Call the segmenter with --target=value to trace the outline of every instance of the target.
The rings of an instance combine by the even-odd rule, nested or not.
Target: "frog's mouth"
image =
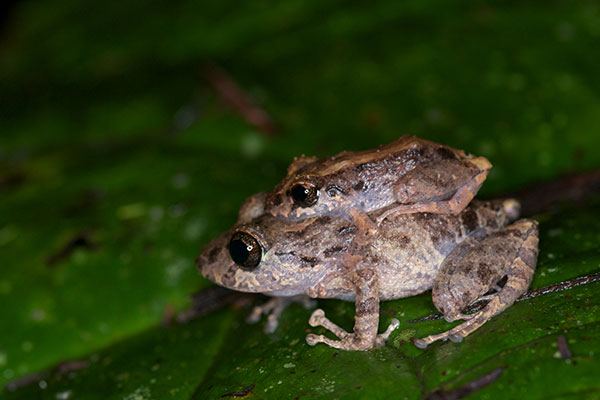
[[[248,283],[244,283],[245,280],[238,276],[238,271],[242,271],[233,261],[228,258],[227,249],[223,246],[213,246],[205,251],[197,258],[196,263],[203,277],[221,286],[231,289],[242,291],[250,291]]]
[[[317,257],[306,255],[299,251],[290,250],[288,241],[290,233],[296,234],[315,222],[307,219],[297,223],[286,223],[278,220],[272,233],[261,224],[273,223],[277,218],[265,214],[265,221],[259,220],[249,224],[244,224],[224,233],[206,245],[196,260],[196,265],[204,277],[219,285],[235,290],[247,292],[276,293],[283,295],[291,295],[301,293],[318,278],[324,269]]]
[[[298,221],[304,219],[313,217],[317,215],[317,211],[314,206],[310,207],[301,207],[296,204],[293,201],[286,199],[281,205],[277,206],[273,206],[267,205],[265,209],[270,214],[275,217],[283,219],[289,221]]]

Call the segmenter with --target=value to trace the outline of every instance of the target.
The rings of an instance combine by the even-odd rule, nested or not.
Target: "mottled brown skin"
[[[391,214],[384,220],[369,245],[356,245],[355,238],[359,230],[347,219],[324,216],[299,220],[294,222],[264,214],[249,220],[245,217],[260,212],[261,204],[257,201],[253,212],[250,205],[240,218],[240,224],[208,244],[197,259],[197,264],[204,276],[218,284],[236,290],[286,298],[303,294],[313,298],[334,298],[355,302],[355,324],[353,333],[346,332],[326,318],[322,310],[315,310],[309,320],[310,326],[323,326],[337,336],[337,341],[321,335],[308,334],[307,341],[312,345],[322,342],[332,347],[347,350],[366,350],[384,343],[399,323],[394,319],[385,332],[378,335],[379,315],[379,301],[408,297],[433,289],[433,302],[449,321],[462,318],[468,320],[449,331],[414,341],[417,346],[424,347],[436,340],[460,340],[507,307],[528,288],[536,264],[538,232],[536,221],[523,219],[509,225],[518,215],[518,203],[513,200],[488,202],[474,201],[458,215],[429,213]],[[230,239],[235,232],[244,232],[253,236],[260,244],[262,256],[257,267],[251,270],[241,268],[231,258],[228,248]],[[467,316],[460,313],[466,306],[482,298],[490,302],[477,313]],[[506,275],[507,283],[495,293],[485,296]],[[375,219],[388,210],[384,209],[368,215]],[[276,329],[276,317],[269,321],[269,330]],[[259,309],[254,313],[256,321],[263,310]],[[274,301],[269,307],[279,313]]]
[[[246,199],[240,208],[238,215],[238,219],[237,224],[249,222],[253,219],[263,215],[265,211],[264,207],[267,195],[266,193],[258,193]]]
[[[266,198],[265,208],[268,213],[289,220],[296,220],[318,216],[335,216],[349,218],[361,229],[375,229],[373,222],[365,218],[366,213],[388,207],[387,212],[378,216],[377,223],[394,214],[423,212],[456,214],[463,210],[473,198],[486,178],[491,165],[486,158],[472,156],[460,150],[407,135],[391,143],[372,150],[357,152],[345,151],[333,156],[321,159],[303,156],[294,160],[290,166],[286,177]],[[310,184],[318,189],[318,200],[311,206],[298,205],[294,200],[290,190],[297,184]]]

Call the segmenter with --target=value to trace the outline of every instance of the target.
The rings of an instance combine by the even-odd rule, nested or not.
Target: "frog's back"
[[[310,163],[298,170],[297,175],[310,176],[319,188],[333,187],[346,194],[353,193],[361,202],[362,209],[366,212],[377,210],[394,203],[394,185],[400,177],[411,171],[420,165],[434,164],[446,160],[464,160],[473,157],[460,150],[408,135],[406,135],[393,142],[374,149],[358,152],[352,152],[346,151],[333,156]]]

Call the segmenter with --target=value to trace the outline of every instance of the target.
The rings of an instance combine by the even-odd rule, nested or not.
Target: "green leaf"
[[[165,399],[218,398],[226,394],[259,398],[416,398],[460,389],[501,367],[501,376],[475,393],[476,398],[597,398],[600,394],[598,282],[518,302],[460,343],[437,343],[421,351],[410,340],[451,328],[445,321],[408,322],[436,312],[429,294],[382,303],[381,328],[395,316],[402,322],[385,347],[365,352],[342,352],[305,343],[310,311],[294,305],[283,313],[279,328],[270,336],[262,332],[264,321],[253,326],[244,323],[249,307],[224,307],[188,324],[163,324],[175,313],[190,306],[188,296],[212,285],[198,275],[193,262],[203,245],[234,223],[241,201],[253,193],[269,190],[280,180],[293,157],[302,154],[325,156],[344,150],[365,150],[409,133],[488,157],[495,165],[481,193],[489,197],[568,173],[600,167],[598,48],[599,12],[592,3],[565,2],[498,4],[465,1],[434,5],[418,1],[366,3],[306,1],[229,3],[225,2],[100,3],[65,0],[18,3],[5,30],[0,67],[0,126],[0,387],[9,384],[0,399]],[[600,270],[600,200],[593,198],[534,216],[540,221],[540,256],[532,287],[539,288]],[[277,136],[266,137],[242,121],[197,74],[204,64],[204,59],[221,67],[272,116],[280,129]],[[319,301],[329,317],[350,331],[355,308],[349,302]],[[557,342],[563,335],[573,357],[565,359]]]

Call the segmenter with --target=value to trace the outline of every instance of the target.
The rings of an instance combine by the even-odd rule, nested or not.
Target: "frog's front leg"
[[[337,336],[340,340],[333,340],[321,335],[310,334],[305,338],[310,346],[319,343],[324,343],[331,347],[344,350],[368,350],[375,346],[382,346],[388,338],[392,331],[399,326],[399,321],[394,318],[384,333],[377,335],[379,320],[379,304],[378,285],[376,273],[368,268],[353,272],[352,280],[356,291],[355,306],[355,316],[354,333],[349,333],[325,317],[324,311],[320,309],[315,310],[308,321],[312,327],[321,326],[327,329]]]
[[[449,322],[460,319],[467,319],[465,322],[443,333],[415,340],[414,344],[421,349],[436,341],[449,339],[458,342],[481,326],[490,319],[512,305],[517,298],[527,290],[534,274],[538,252],[538,234],[537,221],[523,219],[480,240],[473,238],[456,247],[444,261],[434,284],[432,293],[435,306],[444,314],[445,319]],[[481,310],[471,315],[465,316],[460,312],[470,304],[484,299],[489,301]],[[494,294],[483,296],[505,276],[507,280],[504,286]]]
[[[361,209],[355,207],[349,210],[349,215],[354,225],[357,229],[357,231],[353,241],[353,248],[350,252],[353,254],[356,253],[356,248],[369,245],[374,239],[377,233],[377,223],[367,214]]]
[[[246,320],[247,323],[255,323],[259,321],[262,314],[268,314],[267,322],[264,328],[265,333],[273,333],[277,328],[280,316],[287,306],[295,302],[302,303],[306,309],[314,308],[315,304],[314,300],[305,295],[297,295],[299,296],[283,297],[274,297],[262,305],[254,307],[251,313]]]
[[[458,214],[471,202],[485,180],[492,164],[483,156],[466,161],[448,160],[441,161],[425,167],[418,167],[399,178],[394,187],[394,195],[399,205],[390,209],[378,217],[377,222],[380,223],[391,215],[424,212],[451,214]]]

